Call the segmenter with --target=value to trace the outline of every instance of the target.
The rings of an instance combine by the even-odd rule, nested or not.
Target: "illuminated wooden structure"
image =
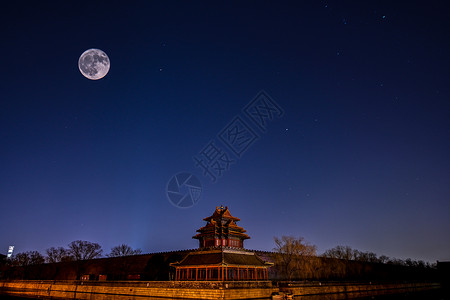
[[[199,233],[192,238],[199,239],[199,250],[189,253],[181,262],[171,263],[171,266],[175,267],[175,281],[192,280],[196,281],[207,280],[229,281],[236,280],[268,280],[268,269],[272,264],[262,260],[254,253],[244,249],[243,244],[244,240],[250,238],[244,229],[235,223],[241,220],[232,216],[227,207],[217,207],[213,215],[204,219],[208,224],[196,231]]]

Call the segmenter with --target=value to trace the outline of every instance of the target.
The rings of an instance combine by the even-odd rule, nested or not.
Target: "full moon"
[[[87,78],[93,80],[97,80],[103,78],[108,72],[110,68],[110,61],[106,53],[99,49],[89,49],[84,52],[80,57],[78,62],[78,66],[81,73]]]

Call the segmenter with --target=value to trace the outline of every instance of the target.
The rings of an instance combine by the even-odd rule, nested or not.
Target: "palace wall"
[[[82,279],[97,280],[130,280],[163,281],[173,280],[174,270],[168,265],[173,262],[180,261],[190,252],[195,250],[176,251],[111,258],[105,258],[73,262],[67,262],[17,267],[0,266],[0,279],[21,280],[78,280]],[[347,261],[335,259],[318,258],[319,263],[312,268],[310,272],[304,271],[300,277],[291,279],[296,280],[343,280],[368,281],[372,280],[395,281],[401,280],[412,281],[435,281],[439,279],[438,271],[430,268],[421,268],[375,263],[367,263],[355,261]],[[280,272],[280,268],[275,265],[269,268],[269,280],[286,280]],[[261,251],[254,251],[262,260],[272,262],[271,252]]]
[[[88,275],[88,280],[142,280],[153,281],[157,280],[162,281],[169,281],[171,275],[169,263],[181,260],[190,252],[195,250],[183,250],[181,251],[176,251],[137,255],[121,257],[104,258],[88,260],[45,264],[20,267],[16,267],[0,266],[0,279],[40,280],[79,280]]]

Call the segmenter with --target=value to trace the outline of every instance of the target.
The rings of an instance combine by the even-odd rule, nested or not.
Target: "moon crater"
[[[80,56],[78,64],[80,72],[87,78],[93,80],[97,80],[103,78],[109,72],[110,66],[110,61],[106,53],[99,49],[88,49]]]

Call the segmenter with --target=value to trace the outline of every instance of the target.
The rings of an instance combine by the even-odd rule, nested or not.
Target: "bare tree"
[[[17,266],[25,266],[29,265],[29,257],[27,253],[23,252],[19,253],[18,253],[13,256],[12,257],[11,262],[12,260],[12,265]]]
[[[333,248],[326,251],[322,254],[323,257],[340,259],[347,260],[354,260],[364,262],[371,262],[373,263],[380,262],[380,260],[375,253],[371,252],[365,252],[354,249],[348,246],[337,246]],[[383,259],[387,259],[387,257],[383,257]]]
[[[30,260],[30,264],[32,265],[39,264],[43,264],[45,261],[45,259],[43,255],[37,251],[29,251]]]
[[[276,245],[274,249],[274,257],[275,263],[283,277],[289,280],[296,278],[305,278],[310,277],[311,273],[314,269],[313,261],[315,263],[316,250],[316,246],[312,245],[305,241],[303,237],[298,238],[291,236],[282,236],[281,238],[273,237]]]
[[[361,262],[366,262],[375,263],[379,262],[379,259],[378,259],[376,254],[372,252],[364,252],[356,250],[355,251],[355,257],[354,259]]]
[[[52,247],[46,250],[47,255],[46,260],[49,263],[56,263],[65,261],[69,261],[73,260],[69,252],[69,250],[62,247],[54,248],[56,247]]]
[[[29,252],[25,252],[17,253],[13,258],[13,265],[22,266],[26,266],[30,265],[41,264],[45,262],[45,260],[43,256],[37,251],[27,251]]]
[[[94,243],[86,241],[77,240],[72,242],[68,245],[69,247],[68,252],[73,259],[77,261],[81,260],[85,260],[97,258],[101,257],[101,255],[103,251],[98,243]]]
[[[136,249],[134,250],[129,246],[125,244],[121,244],[121,245],[116,246],[111,249],[111,253],[106,256],[111,257],[115,257],[126,256],[137,255],[142,253],[142,250],[140,249]]]
[[[404,261],[406,266],[410,267],[414,267],[415,265],[415,261],[414,261],[410,258],[408,258]]]
[[[353,250],[351,247],[347,246],[337,246],[324,252],[322,256],[329,258],[334,258],[338,259],[351,260],[355,259],[356,254],[357,250]]]
[[[402,266],[406,266],[405,261],[404,261],[401,259],[394,258],[390,258],[388,262],[386,263],[390,264]]]
[[[384,264],[389,263],[387,262],[391,259],[389,257],[385,255],[381,255],[378,259],[379,259],[379,262]]]
[[[427,267],[426,262],[422,261],[424,260],[419,260],[417,261],[416,262],[416,266],[422,268],[423,268]]]

